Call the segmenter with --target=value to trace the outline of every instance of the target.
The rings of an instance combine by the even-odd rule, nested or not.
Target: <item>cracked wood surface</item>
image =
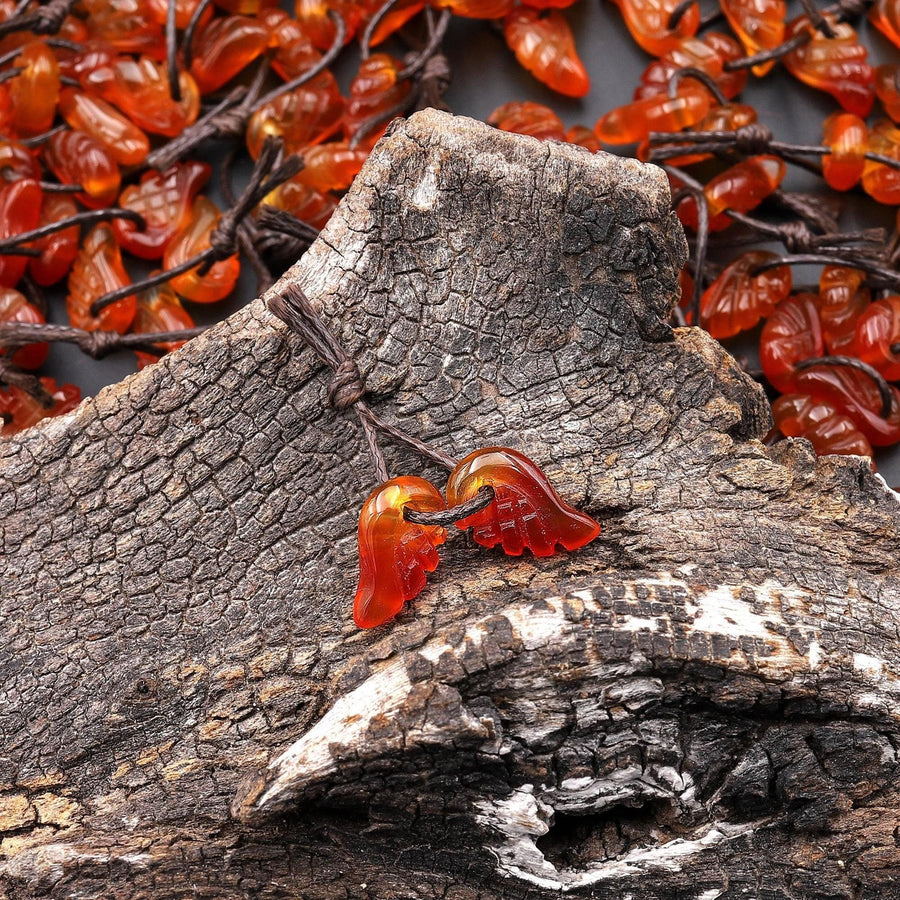
[[[374,479],[354,417],[327,408],[324,370],[259,300],[151,368],[87,401],[73,414],[0,444],[0,673],[0,897],[484,899],[583,896],[610,898],[859,898],[895,896],[900,889],[898,770],[898,499],[859,459],[816,459],[803,441],[763,447],[770,413],[759,389],[705,333],[665,326],[685,251],[663,174],[640,163],[498,132],[476,122],[428,111],[390,129],[317,243],[284,279],[301,284],[360,363],[375,411],[458,457],[484,444],[516,446],[543,466],[563,496],[601,520],[604,533],[582,552],[546,559],[508,559],[452,535],[426,591],[390,626],[362,633],[352,625],[356,514]],[[393,473],[443,474],[387,445]]]

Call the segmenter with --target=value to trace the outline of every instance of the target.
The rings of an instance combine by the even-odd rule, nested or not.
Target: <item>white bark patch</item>
[[[852,660],[854,670],[874,678],[881,678],[885,664],[885,660],[863,653],[854,653]]]
[[[434,209],[438,198],[437,175],[436,167],[433,163],[427,167],[423,177],[412,193],[409,201],[410,205],[422,212],[427,212]]]
[[[624,593],[614,601],[611,628],[634,632],[647,630],[662,634],[703,635],[705,647],[714,648],[717,634],[729,638],[721,661],[711,653],[704,662],[725,664],[733,671],[746,670],[764,678],[802,680],[821,666],[826,657],[816,628],[796,624],[791,639],[783,633],[785,613],[803,616],[814,598],[808,591],[770,581],[759,584],[724,584],[698,588],[668,572],[658,576],[624,584]],[[257,812],[282,807],[292,798],[324,780],[334,780],[348,755],[361,761],[404,752],[407,747],[428,743],[455,746],[455,737],[465,737],[470,746],[484,737],[483,751],[500,753],[500,745],[491,744],[490,723],[481,721],[462,706],[460,714],[436,729],[427,722],[411,731],[403,713],[414,691],[402,656],[386,660],[365,682],[339,699],[317,724],[269,764],[265,789],[252,805]],[[489,665],[478,654],[499,614],[508,621],[513,647],[507,654],[583,646],[587,632],[584,621],[569,618],[571,599],[555,597],[516,604],[470,625],[461,640],[451,643],[441,634],[429,640],[416,651],[425,660],[434,664],[447,653],[466,664],[455,668],[471,674]],[[595,685],[593,694],[573,704],[579,729],[591,728],[625,709],[632,712],[662,696],[663,682],[650,674],[648,661],[636,650],[629,659],[604,660],[594,647],[578,668],[578,677]],[[853,699],[863,708],[889,708],[900,690],[900,683],[876,657],[856,653],[851,666],[869,685]],[[518,739],[528,742],[565,723],[535,715],[534,720],[513,726]],[[577,597],[587,616],[610,613],[607,595],[581,590]],[[829,647],[827,663],[850,666],[849,654]],[[670,616],[669,611],[682,595],[686,616]],[[595,802],[603,804],[608,788],[592,784]],[[379,739],[375,744],[366,737],[377,719]],[[656,607],[663,611],[654,617],[643,611]],[[638,616],[628,615],[628,608],[640,608]],[[522,709],[527,708],[528,696],[522,698]],[[671,785],[669,794],[681,792]]]
[[[363,745],[365,734],[375,715],[391,716],[400,708],[409,695],[411,683],[400,659],[393,661],[376,676],[370,678],[357,688],[337,701],[330,711],[306,734],[270,763],[269,771],[273,776],[269,786],[256,802],[257,807],[264,808],[295,787],[314,783],[336,771],[336,761],[331,745]]]
[[[815,640],[810,643],[808,650],[808,658],[810,671],[818,668],[822,658],[822,654],[820,644]]]
[[[703,827],[693,839],[677,839],[652,847],[635,849],[618,858],[593,865],[583,870],[559,869],[546,859],[536,845],[537,840],[549,831],[553,810],[536,795],[531,785],[526,785],[500,800],[477,803],[476,820],[487,829],[503,838],[502,844],[492,848],[501,875],[521,879],[538,887],[563,893],[578,890],[603,881],[651,874],[655,871],[680,871],[686,860],[710,848],[752,832],[768,824],[768,819],[734,826],[720,821]]]

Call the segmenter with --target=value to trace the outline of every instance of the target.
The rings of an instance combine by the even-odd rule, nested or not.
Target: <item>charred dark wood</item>
[[[260,301],[74,412],[0,445],[1,702],[0,893],[8,897],[485,899],[572,896],[614,898],[845,898],[894,896],[900,888],[897,691],[899,667],[898,499],[860,458],[816,458],[805,441],[764,447],[770,412],[761,391],[704,332],[666,326],[686,248],[661,171],[639,163],[503,133],[468,120],[427,111],[391,128],[320,238],[284,281],[301,284],[361,366],[373,411],[457,457],[491,443],[517,447],[543,466],[564,496],[602,521],[602,537],[582,552],[545,559],[503,557],[452,536],[430,585],[393,624],[367,633],[354,628],[349,611],[356,580],[355,516],[374,482],[363,437],[352,416],[328,408],[322,367]],[[388,446],[391,470],[442,479],[440,470]]]

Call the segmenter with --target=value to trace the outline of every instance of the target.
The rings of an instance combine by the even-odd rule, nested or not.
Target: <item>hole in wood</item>
[[[634,799],[628,804],[615,804],[598,813],[583,815],[574,815],[557,812],[548,832],[537,840],[536,845],[546,859],[558,869],[583,869],[595,864],[619,858],[634,850],[655,847],[677,838],[686,836],[690,829],[679,824],[677,809],[669,799]]]

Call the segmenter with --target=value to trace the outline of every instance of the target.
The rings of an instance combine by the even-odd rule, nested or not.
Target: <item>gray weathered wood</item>
[[[816,459],[803,441],[763,447],[770,414],[759,388],[704,333],[665,326],[685,248],[661,172],[638,163],[501,133],[465,119],[426,111],[395,127],[377,149],[321,238],[285,279],[301,283],[361,365],[375,411],[458,457],[487,443],[515,446],[540,462],[565,498],[598,516],[604,533],[589,549],[552,559],[506,558],[452,536],[429,586],[395,623],[369,633],[354,629],[355,517],[374,479],[355,418],[326,407],[324,371],[259,301],[155,366],[98,395],[73,414],[0,445],[0,674],[0,897],[539,899],[558,895],[633,898],[845,898],[895,896],[900,878],[898,779],[898,498],[857,459]],[[420,460],[388,446],[393,472],[442,476]]]

